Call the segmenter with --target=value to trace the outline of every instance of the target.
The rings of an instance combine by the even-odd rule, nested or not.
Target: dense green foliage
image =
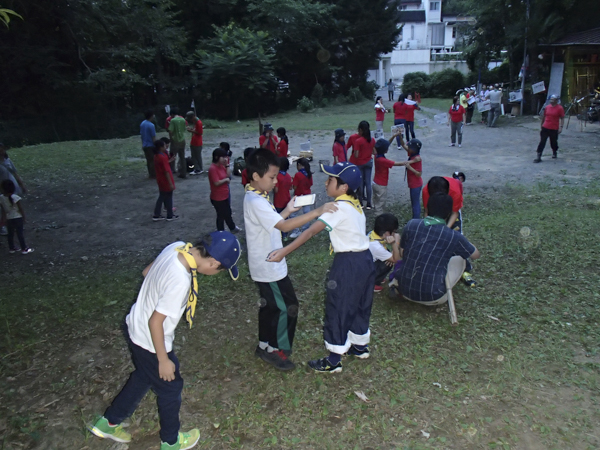
[[[454,96],[456,90],[465,86],[465,77],[460,71],[448,68],[430,75],[423,72],[416,72],[405,74],[401,88],[403,93],[407,95],[410,94],[414,95],[417,91],[422,96],[442,98],[446,98]]]

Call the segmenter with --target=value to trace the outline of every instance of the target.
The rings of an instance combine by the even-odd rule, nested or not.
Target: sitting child
[[[369,246],[375,265],[375,281],[374,292],[378,293],[383,289],[381,285],[396,263],[400,258],[399,243],[400,245],[400,236],[397,232],[399,225],[398,219],[393,215],[389,213],[385,213],[378,216],[375,221],[373,230],[369,235]]]

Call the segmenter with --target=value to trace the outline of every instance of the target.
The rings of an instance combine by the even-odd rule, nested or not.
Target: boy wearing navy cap
[[[192,448],[199,441],[199,429],[194,429],[187,433],[180,432],[179,411],[181,404],[181,394],[184,383],[179,371],[179,362],[173,349],[174,331],[184,311],[191,328],[195,312],[198,289],[196,274],[213,275],[227,269],[234,280],[238,278],[237,263],[241,254],[240,244],[231,233],[217,230],[195,245],[178,242],[169,245],[160,254],[142,273],[145,278],[136,301],[126,319],[128,342],[135,368],[124,387],[101,418],[89,429],[95,436],[125,443],[131,441],[131,435],[122,429],[121,422],[131,416],[150,388],[156,394],[160,421],[161,450],[180,450]]]
[[[338,210],[324,213],[290,245],[270,253],[267,259],[274,262],[280,261],[287,255],[299,247],[322,230],[328,230],[335,257],[329,274],[327,286],[327,296],[324,326],[324,334],[325,346],[330,352],[329,356],[309,362],[309,366],[316,372],[342,372],[341,356],[347,353],[363,360],[370,356],[368,345],[370,338],[369,325],[375,280],[375,269],[372,256],[369,250],[369,239],[366,233],[366,219],[355,191],[363,185],[360,170],[355,165],[346,162],[330,166],[321,165],[321,170],[329,176],[326,185],[327,194],[335,199]]]

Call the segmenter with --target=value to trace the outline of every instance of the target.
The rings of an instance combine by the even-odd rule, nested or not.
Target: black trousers
[[[546,144],[548,138],[550,138],[550,145],[554,153],[556,153],[558,149],[558,130],[553,130],[542,127],[540,134],[540,141],[537,150],[538,156],[542,154]]]
[[[294,338],[298,315],[299,305],[291,280],[287,276],[280,280],[275,282],[256,282],[258,287],[260,296],[259,322],[259,341],[266,342],[272,347],[283,351],[287,353],[291,353]]]
[[[143,147],[143,150],[145,158],[146,158],[148,174],[150,178],[156,178],[154,163],[154,147]]]
[[[231,207],[228,199],[220,201],[210,200],[215,209],[217,214],[216,222],[216,226],[218,231],[224,231],[224,223],[226,222],[230,230],[233,230],[237,227],[233,221]]]
[[[375,285],[381,285],[384,281],[386,277],[390,272],[394,266],[389,266],[383,261],[375,261]]]
[[[162,207],[163,203],[167,213],[167,218],[173,218],[173,191],[168,192],[164,191],[159,191],[159,196],[156,202],[154,212],[154,217],[160,217]]]
[[[21,218],[9,219],[7,221],[7,230],[8,234],[7,236],[9,248],[11,250],[15,250],[14,241],[14,233],[16,232],[17,237],[22,251],[27,249],[24,237],[24,222],[22,216]]]

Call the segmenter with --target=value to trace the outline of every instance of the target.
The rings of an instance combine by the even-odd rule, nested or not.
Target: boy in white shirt
[[[268,261],[280,261],[289,254],[322,230],[328,230],[335,257],[330,270],[327,286],[327,296],[324,326],[324,334],[325,346],[330,352],[329,356],[316,360],[309,361],[309,367],[318,372],[336,373],[342,371],[341,356],[347,353],[363,360],[370,356],[368,345],[370,338],[369,326],[375,278],[375,271],[372,254],[369,250],[369,239],[366,234],[366,225],[365,216],[355,191],[363,184],[359,168],[347,161],[333,166],[321,166],[322,171],[329,176],[326,185],[327,194],[335,199],[338,210],[321,214],[318,220],[307,229],[291,244],[282,249],[273,251],[268,257]]]
[[[373,230],[369,234],[369,248],[371,252],[375,266],[375,281],[374,292],[378,293],[382,291],[382,284],[388,274],[400,258],[400,252],[399,248],[400,240],[400,236],[397,232],[399,225],[398,219],[393,215],[389,213],[385,213],[378,216],[375,221]]]
[[[131,441],[131,435],[123,430],[121,423],[135,411],[139,403],[150,389],[156,394],[160,421],[161,450],[182,450],[194,447],[199,439],[199,429],[194,429],[187,433],[179,432],[179,411],[181,404],[181,394],[184,383],[179,371],[179,362],[173,349],[174,331],[184,312],[191,328],[195,311],[198,290],[196,274],[214,275],[227,268],[234,281],[238,276],[237,262],[241,253],[239,242],[231,233],[217,230],[195,245],[178,242],[169,245],[160,254],[142,273],[145,278],[136,301],[126,319],[130,349],[135,368],[124,387],[101,418],[94,425],[89,427],[90,431],[97,436],[125,443]]]
[[[282,258],[276,263],[266,261],[271,250],[283,248],[281,233],[291,231],[302,226],[327,211],[333,211],[337,209],[332,203],[324,205],[305,214],[285,220],[294,212],[301,208],[294,208],[295,195],[279,214],[270,200],[268,193],[274,189],[279,171],[279,162],[274,153],[266,149],[259,149],[248,156],[246,169],[249,182],[246,186],[246,193],[244,199],[244,218],[248,251],[248,261],[251,278],[256,282],[260,294],[259,327],[259,343],[255,351],[255,355],[280,370],[292,370],[296,365],[288,358],[291,353],[296,326],[299,306],[293,286],[288,276],[286,260]]]

